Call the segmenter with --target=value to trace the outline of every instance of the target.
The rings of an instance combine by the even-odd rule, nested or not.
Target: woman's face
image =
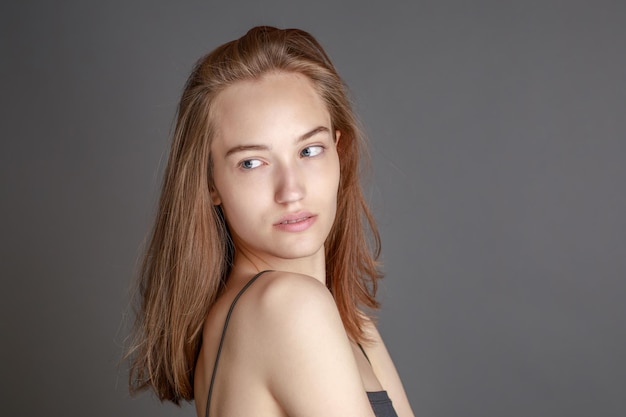
[[[222,91],[216,99],[214,118],[216,132],[211,145],[214,187],[211,193],[214,204],[221,204],[237,251],[264,261],[269,265],[276,265],[277,260],[323,257],[323,245],[335,219],[340,171],[335,139],[339,140],[339,132],[333,132],[330,117],[325,105],[307,77],[293,73],[273,73],[256,80],[238,82]]]

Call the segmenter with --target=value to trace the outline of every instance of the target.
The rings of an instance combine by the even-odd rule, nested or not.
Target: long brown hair
[[[177,120],[155,223],[142,265],[139,283],[140,306],[136,315],[134,344],[127,355],[131,358],[129,381],[131,393],[151,386],[161,400],[170,400],[177,404],[182,400],[192,400],[194,370],[201,343],[203,323],[227,276],[233,252],[230,236],[220,209],[212,204],[209,192],[211,185],[210,145],[214,130],[212,119],[213,102],[219,93],[233,83],[243,80],[257,79],[266,73],[279,71],[300,73],[311,79],[330,112],[332,128],[341,132],[338,148],[340,163],[340,179],[336,220],[325,243],[327,284],[333,295],[348,335],[357,342],[365,341],[363,328],[365,316],[361,308],[374,309],[379,306],[375,298],[377,280],[381,277],[377,261],[380,251],[380,238],[372,216],[363,197],[359,180],[359,165],[362,135],[348,99],[346,88],[328,57],[315,38],[303,30],[256,27],[240,38],[220,46],[197,63],[185,86],[177,113]]]

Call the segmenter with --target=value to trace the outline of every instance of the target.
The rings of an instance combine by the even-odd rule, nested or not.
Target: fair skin
[[[235,83],[220,93],[216,99],[214,119],[217,129],[211,148],[214,187],[211,191],[213,203],[222,207],[236,248],[234,262],[224,290],[209,312],[203,331],[203,343],[199,354],[194,381],[196,408],[199,416],[204,416],[209,385],[221,333],[229,306],[238,292],[257,271],[271,270],[256,281],[240,299],[231,318],[213,390],[210,416],[374,416],[365,391],[387,390],[400,417],[413,416],[396,370],[374,325],[369,322],[366,331],[373,342],[365,347],[372,364],[347,336],[332,296],[325,286],[325,265],[324,244],[335,218],[339,177],[339,159],[336,148],[341,133],[332,129],[329,113],[311,82],[300,74],[273,73],[256,80]]]

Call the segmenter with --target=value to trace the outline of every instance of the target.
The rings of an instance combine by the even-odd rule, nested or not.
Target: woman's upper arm
[[[413,417],[414,415],[405,392],[403,385],[393,362],[379,333],[374,323],[369,322],[367,326],[367,333],[373,342],[367,345],[366,349],[367,353],[371,360],[374,371],[382,386],[387,392],[393,403],[395,409],[399,417]]]
[[[264,372],[270,390],[288,416],[374,416],[366,395],[348,339],[332,296],[322,284],[312,278],[293,276],[277,280],[263,292],[258,310],[259,335],[266,358]]]

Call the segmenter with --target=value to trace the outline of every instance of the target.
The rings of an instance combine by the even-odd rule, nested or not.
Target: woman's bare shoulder
[[[255,340],[255,348],[261,348],[264,343],[273,344],[279,339],[288,344],[294,334],[298,334],[305,323],[308,328],[320,326],[336,332],[341,336],[345,335],[340,317],[332,295],[325,285],[318,280],[310,276],[289,272],[271,271],[265,273],[261,276],[241,294],[231,317],[229,331],[237,338],[236,334],[242,331],[246,339]]]
[[[309,415],[346,415],[353,414],[367,416],[372,415],[348,338],[332,295],[325,285],[309,276],[290,273],[275,272],[267,273],[254,292],[246,304],[245,313],[249,328],[254,328],[255,352],[263,354],[263,359],[259,365],[273,397],[277,400],[288,415],[300,416]],[[330,414],[326,404],[337,404]]]
[[[261,279],[257,280],[254,301],[256,310],[263,313],[284,313],[293,312],[292,309],[296,312],[302,312],[304,307],[313,308],[329,308],[336,310],[333,297],[327,287],[318,280],[310,276],[291,272],[273,271],[265,274]]]
[[[343,326],[334,299],[326,286],[316,279],[310,276],[288,272],[270,272],[261,277],[246,291],[251,292],[241,306],[240,320],[246,320],[246,327],[254,332],[253,336],[261,343],[265,341],[273,343],[277,340],[282,340],[286,343],[293,340],[293,336],[304,332],[303,325],[308,333],[299,336],[303,339],[314,330],[310,328],[324,327],[330,332],[336,332],[339,338],[345,336]]]
[[[298,416],[299,410],[305,410],[310,406],[301,404],[311,397],[301,397],[298,393],[314,394],[309,386],[313,380],[320,380],[320,376],[313,376],[307,370],[312,360],[326,361],[332,355],[330,349],[334,346],[346,350],[343,346],[348,344],[334,300],[328,289],[316,279],[310,276],[285,272],[271,271],[261,275],[243,291],[239,288],[232,288],[219,299],[206,321],[204,331],[205,340],[212,340],[210,347],[202,351],[198,361],[196,390],[204,394],[207,390],[221,333],[228,322],[224,353],[221,359],[222,367],[229,367],[230,377],[237,378],[245,368],[245,384],[263,384],[270,398],[276,398],[282,408],[289,407]],[[320,336],[327,340],[328,346],[317,346]],[[204,407],[204,401],[200,398],[198,407]],[[218,387],[226,384],[218,380]],[[229,308],[232,313],[227,320]]]

